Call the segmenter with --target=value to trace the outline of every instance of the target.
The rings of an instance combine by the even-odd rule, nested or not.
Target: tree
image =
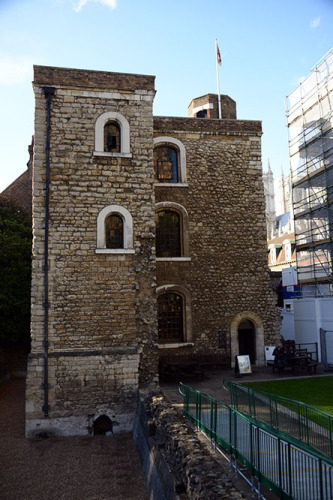
[[[32,235],[31,218],[23,209],[13,201],[0,196],[0,343],[7,343],[30,342],[30,299],[31,277],[31,253]]]

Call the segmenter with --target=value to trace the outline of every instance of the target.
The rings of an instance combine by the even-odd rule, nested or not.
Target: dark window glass
[[[123,242],[123,219],[118,215],[110,215],[106,218],[105,222],[106,244],[106,248],[115,249],[124,247]]]
[[[202,110],[198,112],[196,116],[198,118],[207,118],[207,110]]]
[[[183,342],[183,301],[182,296],[176,293],[166,293],[158,297],[158,333],[159,341],[164,342]]]
[[[178,157],[177,150],[173,148],[165,146],[155,148],[154,153],[155,179],[157,182],[166,183],[178,183]]]
[[[104,151],[109,152],[120,152],[120,128],[118,124],[114,122],[109,122],[105,125],[104,130]]]
[[[157,213],[156,230],[156,257],[177,257],[181,256],[180,229],[180,215],[173,211],[161,211]]]

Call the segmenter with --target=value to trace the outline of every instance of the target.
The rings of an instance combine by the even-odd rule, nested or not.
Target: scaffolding
[[[303,296],[333,296],[333,276],[332,267],[333,245],[333,47],[316,65],[308,76],[286,99],[286,109],[289,139],[289,147],[292,187],[293,209],[294,215],[297,270]]]

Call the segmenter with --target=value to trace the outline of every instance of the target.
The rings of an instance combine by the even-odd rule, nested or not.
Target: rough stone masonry
[[[176,356],[206,355],[219,353],[231,362],[240,351],[238,326],[245,321],[252,325],[255,362],[259,364],[264,362],[264,344],[273,344],[278,334],[278,321],[267,268],[264,198],[261,176],[261,122],[230,119],[175,118],[153,117],[154,76],[136,75],[34,66],[35,117],[35,134],[33,168],[33,231],[32,319],[31,324],[32,348],[28,363],[26,399],[26,434],[82,435],[94,432],[94,426],[100,415],[109,417],[114,433],[131,429],[138,388],[158,384],[158,362],[160,353]],[[155,235],[160,216],[172,213],[179,222],[179,253],[175,256],[156,256]],[[157,182],[154,152],[160,146],[176,151],[177,178],[171,182]],[[112,151],[106,143],[106,127],[111,124],[118,135],[119,148]],[[108,218],[119,223],[109,231],[122,236],[118,247],[107,245]],[[170,169],[170,162],[168,158],[160,163],[167,173]],[[222,331],[225,343],[219,342]]]

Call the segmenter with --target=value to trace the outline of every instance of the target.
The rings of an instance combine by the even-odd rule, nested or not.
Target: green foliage
[[[31,251],[32,237],[31,218],[14,202],[0,196],[0,342],[30,342],[30,298],[31,276]]]
[[[333,401],[332,397],[333,389],[333,376],[327,376],[325,377],[315,377],[290,380],[270,381],[250,383],[246,384],[250,387],[291,399],[303,402],[327,413],[333,414]]]

